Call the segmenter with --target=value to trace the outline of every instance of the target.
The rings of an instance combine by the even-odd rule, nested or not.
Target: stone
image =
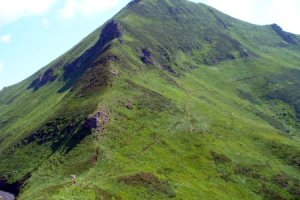
[[[133,109],[133,105],[131,101],[128,101],[126,104],[127,109]]]
[[[142,48],[142,53],[141,58],[142,62],[148,65],[153,65],[154,63],[153,56],[151,52],[148,48],[144,48],[143,50]]]
[[[108,112],[106,109],[103,108],[98,111],[86,121],[85,126],[87,128],[91,130],[97,130],[99,131],[103,129],[105,125],[107,125],[109,123],[110,119]]]

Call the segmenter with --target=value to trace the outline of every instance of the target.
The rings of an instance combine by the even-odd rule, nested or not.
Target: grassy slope
[[[213,15],[208,7],[178,0],[170,1],[145,0],[120,12],[115,18],[126,28],[125,45],[115,41],[108,54],[117,55],[121,60],[106,67],[120,73],[114,78],[112,86],[105,89],[96,90],[85,96],[78,96],[80,85],[85,83],[85,78],[74,87],[73,91],[57,93],[58,88],[62,87],[62,82],[53,83],[33,93],[26,89],[31,80],[26,81],[1,93],[1,102],[6,102],[12,97],[5,97],[9,93],[14,94],[19,90],[21,95],[8,105],[1,103],[0,123],[9,120],[5,126],[1,126],[1,150],[8,148],[13,154],[1,154],[0,171],[8,176],[11,181],[18,180],[31,170],[32,176],[22,193],[20,199],[157,199],[171,198],[182,199],[288,199],[299,196],[299,145],[296,112],[290,102],[284,102],[277,98],[271,100],[267,97],[276,87],[285,86],[280,79],[282,72],[292,72],[299,69],[299,47],[286,45],[268,26],[256,26],[235,20],[216,11]],[[9,149],[12,145],[47,122],[57,124],[59,131],[64,130],[64,124],[74,123],[79,127],[88,115],[98,108],[107,108],[110,116],[110,122],[101,134],[92,134],[79,141],[75,137],[80,131],[76,130],[59,145],[49,141],[40,146],[39,141],[23,146]],[[225,46],[225,51],[237,55],[235,60],[226,60],[214,65],[205,65],[211,63],[222,54],[217,43],[210,44],[205,40],[208,35]],[[155,65],[146,65],[140,61],[141,49],[148,47],[153,54]],[[238,56],[240,49],[235,42],[222,42],[234,38],[252,54],[246,58]],[[77,174],[79,178],[79,186],[71,186],[69,179],[70,174]],[[225,30],[216,20],[215,14],[231,28]],[[177,72],[175,75],[161,68],[165,65],[169,65]],[[267,85],[275,73],[279,78]],[[126,109],[127,102],[132,102],[133,109]],[[86,47],[91,43],[85,41]]]

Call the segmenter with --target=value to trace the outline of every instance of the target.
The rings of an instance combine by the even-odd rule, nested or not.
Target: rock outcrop
[[[286,42],[293,45],[297,45],[298,43],[296,37],[292,34],[284,31],[280,26],[276,24],[272,24],[271,26],[274,31]]]
[[[56,80],[56,75],[55,77],[53,68],[50,68],[47,70],[41,75],[30,84],[28,88],[30,89],[33,88],[34,90],[38,90],[39,89],[45,85],[50,82],[54,82],[52,81]]]
[[[153,56],[151,52],[148,48],[144,48],[143,50],[142,48],[142,53],[141,58],[142,62],[148,65],[152,65],[154,64],[154,60]]]
[[[4,200],[14,200],[19,194],[21,189],[26,185],[27,181],[31,176],[30,172],[29,174],[25,175],[22,179],[13,183],[8,183],[8,182],[4,177],[0,177],[0,195],[7,198],[4,198]]]
[[[140,2],[142,0],[130,0],[132,1],[128,3],[127,7],[129,7]]]
[[[177,74],[177,72],[169,65],[165,65],[164,64],[163,69],[173,74]]]
[[[133,109],[133,105],[132,101],[128,101],[126,104],[126,108],[130,110]]]
[[[123,36],[124,32],[124,30],[120,23],[119,23],[114,20],[113,20],[106,24],[106,25],[103,29],[100,36],[100,40],[99,42],[102,47],[111,41],[117,38],[121,38]]]
[[[116,20],[111,20],[113,21],[108,22],[102,30],[100,34],[100,37],[97,43],[89,49],[83,54],[75,60],[64,67],[64,79],[67,80],[77,75],[75,74],[80,74],[90,67],[100,54],[105,51],[109,43],[113,40],[119,38],[121,39],[125,31],[124,30],[120,23],[115,21]]]
[[[106,124],[107,125],[109,123],[110,119],[107,109],[102,108],[93,115],[86,121],[85,126],[87,128],[91,130],[102,131]]]
[[[14,195],[0,190],[0,199],[3,200],[15,200],[15,196]]]
[[[225,29],[225,30],[229,29],[229,26],[216,14],[213,10],[209,9],[209,11],[213,14],[216,19],[217,23],[219,27]]]

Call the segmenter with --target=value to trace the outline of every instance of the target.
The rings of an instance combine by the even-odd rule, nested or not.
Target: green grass
[[[65,85],[62,75],[64,65],[74,60],[97,42],[102,27],[98,29],[71,50],[54,62],[60,63],[57,69],[58,79],[35,91],[26,88],[44,69],[28,79],[0,92],[0,174],[10,182],[21,180],[27,173],[31,174],[18,199],[24,200],[31,199],[231,199],[297,199],[299,195],[300,176],[299,169],[300,161],[299,134],[298,85],[300,50],[299,46],[288,45],[268,26],[256,26],[232,18],[202,4],[196,4],[182,0],[165,1],[151,0],[144,0],[123,9],[114,19],[126,29],[122,40],[117,39],[111,42],[111,46],[97,58],[97,63],[92,67],[86,66],[79,80],[72,82],[71,89],[62,93],[60,89]],[[87,130],[84,124],[95,112],[103,109],[108,111],[109,121],[100,132]],[[141,61],[142,49],[148,48],[153,57],[153,65],[146,65]],[[78,185],[71,185],[70,174],[78,175]],[[113,56],[117,59],[104,62],[106,56]],[[164,66],[172,68],[176,73],[169,72]],[[132,106],[127,108],[129,101]]]

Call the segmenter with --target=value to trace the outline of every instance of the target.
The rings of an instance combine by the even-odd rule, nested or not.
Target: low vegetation
[[[300,194],[299,101],[299,67],[300,55],[299,36],[287,33],[273,25],[258,26],[237,20],[203,4],[197,4],[183,0],[135,0],[130,3],[111,20],[96,30],[69,51],[29,78],[0,92],[0,179],[6,188],[17,183],[21,185],[17,193],[20,200],[102,199],[289,199],[299,199]],[[74,173],[77,177],[77,184],[72,184],[71,177]],[[0,190],[6,189],[0,183]],[[291,37],[294,42],[288,42]]]

